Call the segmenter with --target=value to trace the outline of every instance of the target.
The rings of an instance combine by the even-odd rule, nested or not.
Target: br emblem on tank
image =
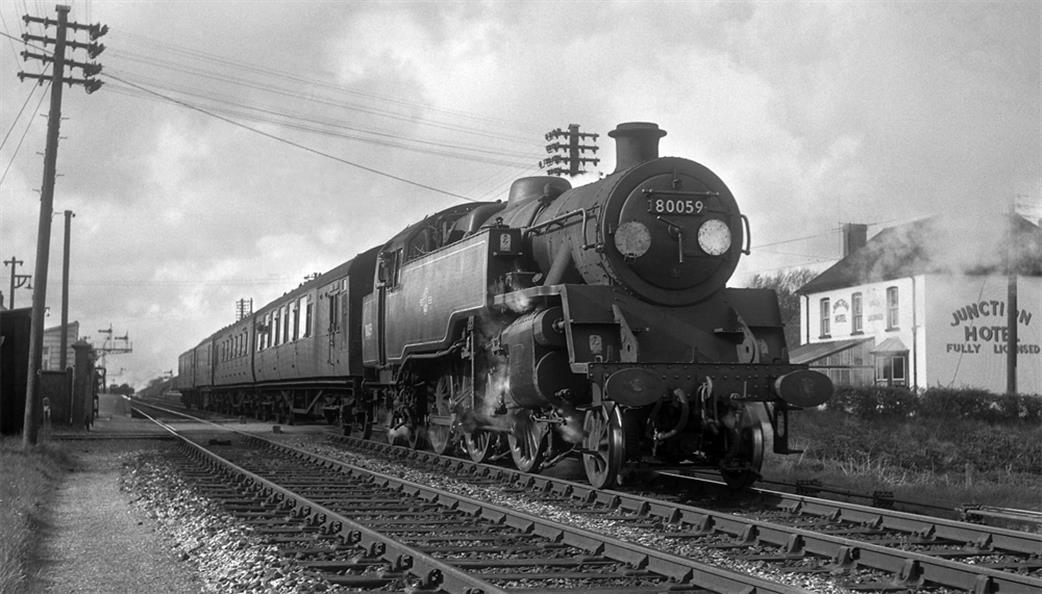
[[[433,303],[433,297],[430,293],[429,287],[425,287],[424,291],[419,301],[419,306],[422,312],[426,315],[430,310],[431,306]]]

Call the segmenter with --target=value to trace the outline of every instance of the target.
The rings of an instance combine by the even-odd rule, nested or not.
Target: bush
[[[1036,424],[1042,422],[1042,397],[1035,395],[1001,395],[978,389],[930,388],[919,397],[905,388],[891,387],[839,387],[827,407],[863,419],[895,419],[913,417],[948,420],[968,420],[981,421],[992,424],[1013,423],[1029,423]]]
[[[906,389],[891,387],[875,387],[863,388],[845,387],[837,390],[829,406],[834,407],[860,418],[870,419],[875,418],[895,418],[906,417],[916,412],[916,396]]]
[[[1042,398],[1036,395],[998,395],[984,390],[970,389],[930,388],[920,398],[918,404],[919,414],[924,417],[942,419],[964,419],[982,421],[990,423],[1039,422],[1042,418]]]

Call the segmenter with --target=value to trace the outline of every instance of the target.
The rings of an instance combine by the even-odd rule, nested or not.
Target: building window
[[[830,338],[830,316],[831,312],[830,303],[830,299],[826,298],[820,299],[820,338]]]
[[[851,326],[852,330],[852,334],[863,334],[863,302],[862,293],[854,293],[852,296],[852,309],[851,313],[852,317]]]
[[[876,384],[890,386],[907,386],[907,352],[893,353],[878,354],[876,357]]]
[[[888,287],[886,295],[887,303],[887,330],[890,330],[898,328],[899,316],[899,302],[898,287]]]

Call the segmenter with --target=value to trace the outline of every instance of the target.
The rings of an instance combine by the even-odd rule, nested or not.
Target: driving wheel
[[[428,405],[428,439],[433,450],[439,454],[450,454],[454,448],[457,437],[455,426],[455,415],[453,411],[453,403],[461,396],[467,382],[458,377],[451,374],[447,374],[440,377],[432,391]]]
[[[546,422],[535,421],[532,417],[531,412],[526,410],[517,415],[512,431],[507,435],[508,443],[513,461],[518,469],[524,472],[537,472],[544,457],[549,426]]]

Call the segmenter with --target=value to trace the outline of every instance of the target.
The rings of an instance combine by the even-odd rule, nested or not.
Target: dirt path
[[[97,593],[146,593],[150,594],[197,593],[203,588],[191,565],[180,562],[164,539],[154,531],[154,521],[131,504],[129,494],[119,490],[121,459],[135,451],[168,447],[170,443],[154,440],[129,440],[65,441],[66,446],[76,462],[74,470],[66,474],[51,501],[48,528],[42,533],[38,553],[38,574],[30,592],[42,594]],[[114,425],[131,422],[125,404],[117,399],[102,399],[99,421]]]

